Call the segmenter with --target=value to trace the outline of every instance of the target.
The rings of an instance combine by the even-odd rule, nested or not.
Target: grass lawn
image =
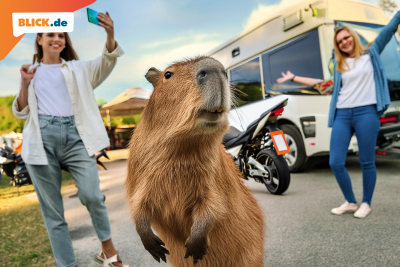
[[[17,188],[10,186],[10,177],[3,175],[0,188],[0,266],[55,266],[55,263],[47,233],[42,217],[39,204],[38,202],[28,200],[24,195],[34,192],[34,189],[32,185],[20,187],[20,195],[18,198]],[[63,171],[63,184],[69,184],[73,183],[72,176],[68,173]]]

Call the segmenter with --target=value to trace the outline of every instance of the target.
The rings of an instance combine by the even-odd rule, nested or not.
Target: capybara
[[[247,267],[256,267],[263,266],[264,222],[263,214],[251,192],[245,185],[241,175],[230,155],[224,150],[222,139],[229,129],[227,114],[231,104],[231,93],[226,71],[221,63],[209,57],[199,57],[175,63],[162,72],[152,67],[145,76],[154,87],[154,91],[143,112],[142,119],[131,138],[126,185],[129,207],[138,233],[144,246],[157,261],[166,260],[174,266],[186,266]]]

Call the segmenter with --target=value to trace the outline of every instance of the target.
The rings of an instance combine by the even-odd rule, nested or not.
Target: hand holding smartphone
[[[116,46],[116,43],[114,39],[114,25],[113,21],[107,11],[106,14],[98,12],[89,8],[87,8],[88,21],[99,26],[104,28],[107,34],[107,39],[106,46],[109,51],[110,52],[114,50]]]
[[[92,9],[88,8],[87,7],[87,12],[88,20],[89,22],[97,25],[100,26],[99,24],[99,20],[97,18],[99,14],[100,13]]]

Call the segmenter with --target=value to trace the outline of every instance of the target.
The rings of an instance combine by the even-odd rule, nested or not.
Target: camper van
[[[209,55],[221,62],[227,69],[230,82],[234,87],[238,98],[236,105],[229,114],[230,125],[242,131],[265,111],[265,99],[284,94],[288,99],[288,104],[278,121],[279,128],[283,130],[291,151],[285,158],[292,172],[301,171],[312,157],[329,154],[331,128],[328,128],[328,117],[331,95],[322,95],[315,89],[288,81],[279,85],[276,80],[282,77],[281,73],[289,70],[296,75],[317,78],[323,80],[328,79],[332,76],[334,51],[333,41],[335,28],[345,26],[349,27],[359,34],[362,43],[366,46],[375,39],[383,27],[390,21],[381,8],[364,2],[345,0],[303,1],[271,14],[265,14],[265,20],[257,26],[242,33],[211,51]],[[387,45],[381,55],[388,81],[391,99],[391,106],[381,118],[381,128],[376,149],[377,155],[400,157],[400,147],[398,143],[400,136],[400,62],[399,37],[397,33]],[[357,140],[354,135],[349,146],[349,152],[358,152]]]

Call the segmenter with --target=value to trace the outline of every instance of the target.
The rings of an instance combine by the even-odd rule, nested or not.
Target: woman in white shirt
[[[346,202],[340,206],[330,211],[337,216],[347,212],[355,212],[353,217],[364,218],[371,212],[371,202],[376,182],[375,151],[376,142],[380,126],[379,118],[388,107],[390,103],[390,99],[386,76],[379,55],[395,33],[400,23],[400,12],[397,13],[389,24],[383,28],[371,46],[364,48],[357,34],[347,27],[337,29],[334,36],[335,57],[334,80],[328,126],[332,128],[330,148],[330,166],[344,195]],[[358,207],[352,188],[351,181],[345,166],[346,157],[350,140],[353,134],[356,134],[359,148],[359,156],[363,174],[363,195],[362,204]],[[281,83],[289,80],[310,86],[314,86],[321,81],[317,79],[296,76],[289,71],[281,77],[276,81]]]
[[[113,22],[109,15],[100,13],[98,17],[107,34],[106,45],[101,56],[94,60],[85,62],[79,61],[67,33],[38,33],[36,41],[36,52],[33,62],[41,62],[38,68],[32,73],[28,72],[29,65],[22,65],[21,70],[21,87],[18,95],[13,104],[13,111],[16,117],[26,120],[23,133],[24,137],[22,151],[22,157],[26,164],[39,199],[43,217],[49,236],[55,258],[58,266],[72,267],[78,264],[74,254],[67,224],[65,220],[61,192],[61,166],[67,168],[71,173],[79,190],[78,196],[82,204],[86,206],[91,216],[93,225],[102,246],[102,251],[93,260],[105,266],[121,266],[121,261],[111,239],[110,224],[106,207],[104,203],[106,197],[100,192],[97,167],[94,153],[108,146],[109,142],[105,128],[98,109],[93,90],[105,80],[115,66],[117,59],[123,52],[114,39],[114,29]]]

